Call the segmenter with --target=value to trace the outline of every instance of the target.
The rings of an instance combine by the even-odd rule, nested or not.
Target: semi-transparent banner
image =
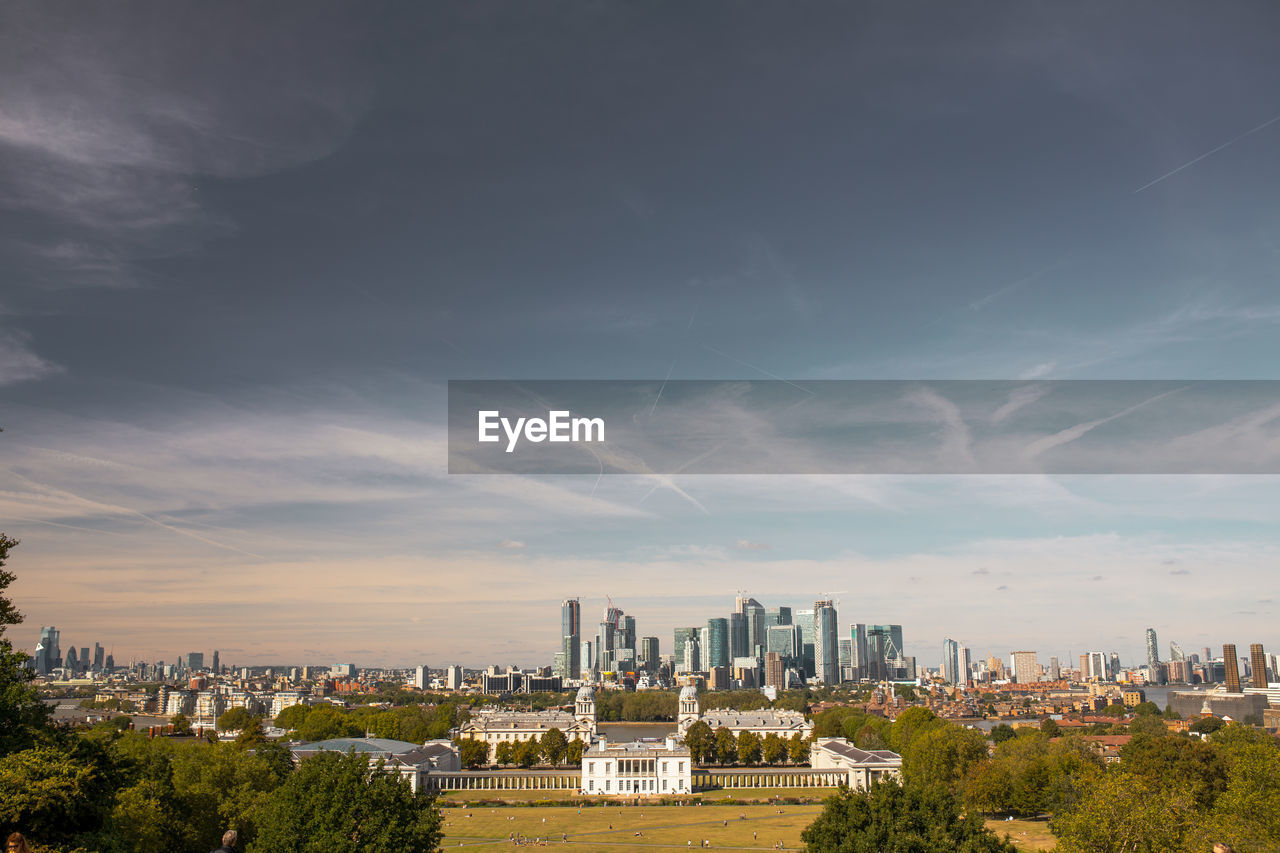
[[[458,474],[1116,474],[1280,474],[1280,380],[1145,381],[1141,380],[983,381],[818,381],[454,380],[448,384],[449,473]]]

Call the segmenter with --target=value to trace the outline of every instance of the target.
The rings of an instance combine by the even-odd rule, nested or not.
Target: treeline
[[[698,721],[691,726],[686,733],[684,743],[690,750],[694,764],[747,765],[775,765],[784,763],[803,764],[808,761],[813,740],[797,733],[787,740],[772,732],[762,737],[752,731],[741,731],[736,735],[726,727],[721,727],[713,731],[706,722]]]
[[[952,799],[964,814],[1025,817],[1048,815],[1061,851],[1156,853],[1160,851],[1205,851],[1216,842],[1230,843],[1238,853],[1275,853],[1280,835],[1280,741],[1253,727],[1214,720],[1195,724],[1207,737],[1170,733],[1153,709],[1144,709],[1126,727],[1132,739],[1119,749],[1119,762],[1105,763],[1085,736],[1059,736],[1049,720],[1042,730],[1029,727],[993,732],[990,745],[983,733],[941,720],[924,708],[908,708],[893,723],[842,707],[816,716],[815,735],[850,737],[863,744],[879,738],[903,757],[903,785],[914,791],[932,790]],[[862,807],[845,802],[838,808],[855,812]]]
[[[447,737],[452,729],[468,720],[470,712],[465,705],[447,701],[437,705],[405,705],[385,710],[368,706],[362,706],[350,711],[330,703],[320,703],[312,706],[296,705],[283,709],[273,722],[304,741],[320,741],[335,738],[369,736],[419,743]],[[219,718],[218,727],[225,730],[242,728],[246,714],[235,715],[233,709]]]
[[[365,853],[424,853],[437,849],[441,837],[439,813],[431,798],[415,795],[399,774],[371,772],[365,756],[328,753],[303,761],[296,771],[288,748],[263,739],[260,720],[251,717],[235,743],[153,738],[125,730],[130,720],[124,716],[77,732],[52,727],[50,706],[39,700],[26,654],[14,649],[4,630],[23,618],[4,594],[15,575],[2,569],[16,541],[0,535],[0,838],[17,831],[27,838],[32,853],[204,853],[218,846],[225,830],[237,830],[246,853],[300,853],[314,849],[352,850],[352,838]]]

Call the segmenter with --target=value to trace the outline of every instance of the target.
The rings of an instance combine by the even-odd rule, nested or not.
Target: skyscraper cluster
[[[114,661],[101,644],[95,643],[91,651],[88,646],[77,648],[73,645],[69,646],[63,656],[60,631],[54,626],[41,627],[40,637],[31,663],[37,674],[46,676],[58,669],[63,669],[67,677],[79,677],[89,674],[103,672],[114,668]]]

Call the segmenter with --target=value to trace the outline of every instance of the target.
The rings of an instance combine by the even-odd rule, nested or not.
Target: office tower
[[[564,679],[577,679],[581,677],[581,611],[579,599],[567,599],[562,602],[561,656],[562,656],[561,668],[558,674]]]
[[[831,600],[821,600],[814,603],[814,633],[815,677],[826,685],[839,684],[840,680],[838,659],[839,647],[836,608]]]
[[[419,665],[415,668],[414,685],[417,689],[421,689],[425,690],[429,684],[429,671],[427,666],[423,665]]]
[[[580,677],[584,679],[588,679],[590,675],[598,675],[594,668],[594,649],[592,641],[588,640],[582,640],[580,647],[579,656],[581,669],[580,673]]]
[[[613,671],[614,667],[615,650],[618,646],[620,623],[623,615],[621,610],[609,605],[604,611],[597,635],[595,653],[595,667],[598,672]]]
[[[1169,645],[1170,649],[1170,661],[1184,661],[1187,659],[1185,654],[1178,643],[1171,641]]]
[[[1109,656],[1107,666],[1107,670],[1108,680],[1113,681],[1117,681],[1121,668],[1119,654],[1113,651]]]
[[[797,656],[797,651],[802,643],[798,626],[789,624],[770,626],[767,631],[766,652],[777,652],[783,659],[786,666],[794,666]]]
[[[959,670],[964,686],[969,687],[972,681],[972,668],[971,653],[969,648],[962,644],[959,648]],[[911,662],[912,678],[915,674],[914,658],[908,658]]]
[[[851,660],[852,656],[851,643],[851,639],[839,639],[839,647],[838,662],[840,677],[842,681],[853,680],[851,669]]]
[[[786,689],[786,670],[785,663],[781,655],[776,652],[766,652],[764,659],[765,676],[764,681],[765,685],[779,689]]]
[[[727,669],[730,661],[730,651],[729,620],[725,618],[713,618],[708,621],[706,628],[706,639],[702,664],[704,669],[709,670],[719,667]]]
[[[73,644],[68,650],[65,660],[65,668],[70,671],[73,675],[80,669],[80,663],[76,648]]]
[[[1223,644],[1223,657],[1225,672],[1225,679],[1226,693],[1241,693],[1241,685],[1236,648],[1235,644]]]
[[[1051,656],[1050,658],[1048,670],[1048,676],[1050,681],[1057,681],[1061,679],[1061,670],[1058,658],[1055,656]]]
[[[942,660],[942,676],[944,683],[960,686],[961,682],[959,671],[960,666],[959,655],[960,644],[949,638],[944,638]]]
[[[659,638],[650,636],[642,638],[641,643],[640,657],[639,659],[641,669],[651,674],[656,673],[660,662],[659,645]]]
[[[794,611],[794,623],[799,629],[801,642],[796,654],[797,668],[803,677],[808,678],[814,677],[815,669],[814,611],[810,609]]]
[[[745,613],[735,612],[729,615],[730,658],[742,657],[748,655],[748,633],[747,622]]]
[[[105,657],[105,649],[99,644],[95,642],[93,656],[93,670],[100,672],[104,669]]]
[[[1015,682],[1019,684],[1030,684],[1039,682],[1039,668],[1036,651],[1015,651],[1011,653],[1012,659],[1012,666]]]
[[[1147,664],[1153,671],[1159,662],[1157,637],[1155,629],[1150,627],[1146,629],[1146,642]]]
[[[852,678],[856,681],[868,678],[868,656],[867,625],[860,623],[851,623],[850,628],[850,665],[853,673]]]
[[[446,687],[451,690],[456,690],[461,689],[463,682],[463,668],[459,665],[451,665],[446,668]]]
[[[1101,652],[1091,652],[1082,657],[1082,678],[1086,680],[1107,681],[1107,663],[1105,654]]]
[[[107,654],[105,660],[105,667],[107,671],[111,671],[115,668],[114,658],[112,654]]]
[[[1250,644],[1250,659],[1252,682],[1252,687],[1265,689],[1268,685],[1267,678],[1267,665],[1266,656],[1262,644]]]
[[[637,649],[638,651],[636,625],[634,616],[623,615],[620,620],[619,625],[621,635],[618,644],[618,648],[632,651],[630,656],[633,660],[638,658]]]
[[[91,662],[90,651],[89,647],[81,647],[79,660],[80,662],[80,671],[87,671]]]
[[[194,671],[202,670],[204,667],[204,656],[202,652],[190,652],[187,657],[187,664],[188,668]]]
[[[872,625],[867,628],[868,662],[868,677],[877,680],[893,678],[899,662],[904,655],[901,625]]]
[[[765,612],[765,622],[766,628],[777,625],[792,625],[792,611],[790,607],[781,607],[768,609]]]
[[[220,651],[215,649],[212,658],[212,670],[215,675],[221,674],[220,661]]]
[[[696,644],[697,627],[683,627],[674,629],[673,650],[676,668],[676,672],[681,673],[694,672],[698,671],[696,665],[690,666],[697,663],[696,656],[691,661],[686,650],[687,645],[692,639]]]

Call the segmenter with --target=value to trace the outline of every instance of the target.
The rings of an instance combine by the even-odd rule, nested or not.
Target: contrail
[[[1139,193],[1188,168],[1193,165],[1243,139],[1262,130],[1275,123],[1280,121],[1280,114],[1269,120],[1223,143],[1218,146],[1144,185],[1133,191],[1133,195]]]

